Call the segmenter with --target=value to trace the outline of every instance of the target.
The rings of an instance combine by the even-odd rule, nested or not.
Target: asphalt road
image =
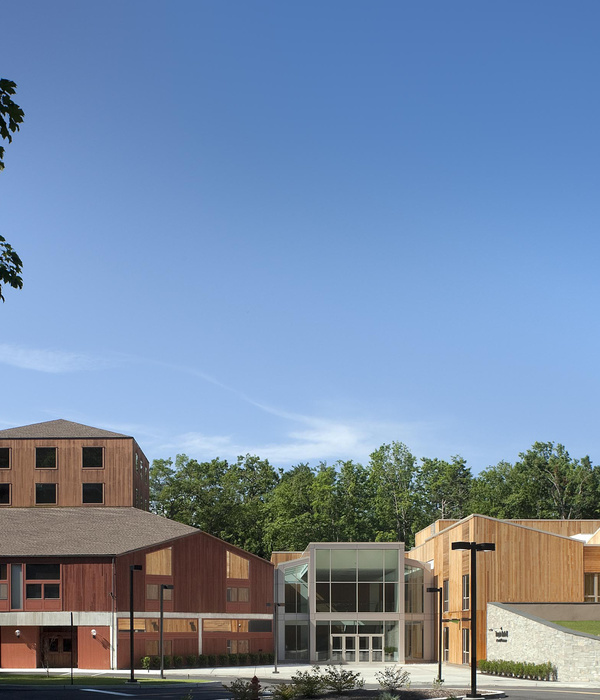
[[[189,697],[190,690],[192,700],[231,700],[231,696],[226,693],[220,683],[207,683],[200,686],[165,685],[161,687],[140,685],[131,687],[123,686],[95,687],[87,689],[81,686],[51,687],[27,686],[13,687],[0,685],[0,699],[5,700],[113,700],[130,698],[140,700],[178,700]]]

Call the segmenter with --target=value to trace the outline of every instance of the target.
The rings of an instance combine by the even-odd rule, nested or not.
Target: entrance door
[[[357,661],[366,663],[383,661],[383,635],[332,635],[331,640],[331,658],[333,662],[343,662],[352,663]]]
[[[53,630],[43,627],[40,636],[40,662],[42,667],[53,668],[66,668],[70,667],[72,658],[71,653],[73,649],[73,666],[77,667],[77,656],[76,652],[77,648],[76,631],[74,629],[73,647],[71,643],[71,633],[70,629],[65,629],[57,628]]]

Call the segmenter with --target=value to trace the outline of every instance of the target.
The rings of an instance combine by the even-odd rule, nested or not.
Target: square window
[[[10,448],[6,447],[0,447],[0,469],[10,469]]]
[[[36,461],[35,466],[39,469],[54,469],[57,467],[56,452],[56,447],[38,447],[36,450]]]
[[[8,598],[8,584],[6,583],[0,583],[0,600],[7,600]]]
[[[103,468],[103,447],[82,447],[82,468],[92,468],[98,469]]]
[[[11,501],[11,484],[0,484],[0,505],[10,505]]]
[[[44,599],[60,599],[60,584],[56,583],[44,583]]]
[[[57,504],[57,485],[54,483],[35,483],[35,500],[36,504],[40,505]]]
[[[89,504],[103,504],[103,483],[84,483],[82,486],[82,502]]]
[[[159,594],[159,584],[147,584],[146,589],[146,600],[158,600]]]
[[[42,584],[26,584],[26,599],[42,599]]]

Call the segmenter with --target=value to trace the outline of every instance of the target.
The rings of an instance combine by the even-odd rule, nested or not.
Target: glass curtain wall
[[[316,565],[316,612],[331,613],[398,612],[398,549],[317,549],[315,553]]]

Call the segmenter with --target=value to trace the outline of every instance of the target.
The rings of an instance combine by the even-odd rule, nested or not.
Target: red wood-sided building
[[[174,587],[163,591],[165,655],[273,652],[272,616],[273,564],[196,529],[149,513],[149,464],[133,437],[61,420],[0,431],[0,526],[3,536],[0,542],[0,668],[69,667],[72,658],[77,668],[129,668],[129,613],[131,565],[143,567],[133,572],[135,665],[142,657],[159,653],[159,596],[162,583]]]

